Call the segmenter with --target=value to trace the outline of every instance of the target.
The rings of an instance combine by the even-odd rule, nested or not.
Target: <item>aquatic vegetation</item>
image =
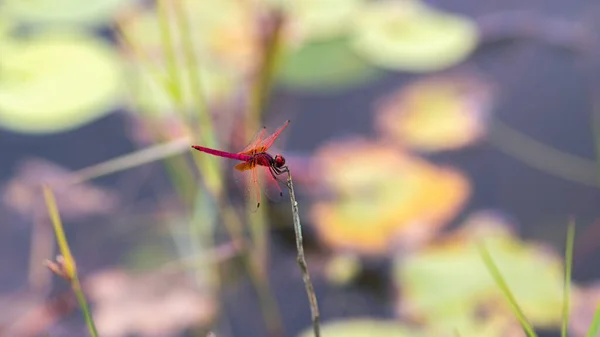
[[[318,175],[318,179],[332,197],[314,204],[310,212],[312,220],[323,242],[335,249],[355,251],[366,254],[383,254],[409,247],[415,247],[427,241],[451,221],[470,196],[470,185],[468,179],[456,169],[445,167],[438,167],[424,160],[386,145],[358,139],[328,144],[317,151],[312,167],[319,172],[335,172],[335,174]]]
[[[91,122],[111,112],[124,97],[122,93],[122,77],[121,60],[114,49],[106,42],[86,33],[80,32],[68,32],[60,30],[40,33],[26,39],[1,39],[2,55],[0,59],[0,126],[16,131],[30,133],[46,133],[67,131]]]
[[[386,97],[378,104],[375,123],[383,138],[388,139],[400,146],[424,152],[432,152],[458,149],[474,143],[485,136],[490,119],[494,101],[494,91],[492,86],[483,78],[474,74],[464,73],[453,73],[455,74],[439,75],[425,78],[400,88]]]
[[[355,21],[352,46],[357,53],[371,62],[386,69],[418,73],[442,70],[465,60],[478,44],[479,35],[477,27],[473,21],[467,17],[438,10],[418,0],[386,1],[372,2],[361,10]]]
[[[529,321],[535,326],[547,328],[558,328],[561,321],[562,287],[562,263],[558,255],[538,244],[523,242],[516,238],[502,218],[491,212],[474,213],[457,231],[440,240],[433,245],[408,256],[399,257],[395,264],[395,281],[399,287],[401,300],[397,303],[400,316],[416,320],[424,324],[440,326],[449,329],[456,327],[462,334],[466,327],[456,326],[461,322],[469,322],[476,318],[483,319],[492,319],[496,317],[513,317],[511,309],[506,303],[480,257],[476,248],[477,242],[484,242],[500,271]]]

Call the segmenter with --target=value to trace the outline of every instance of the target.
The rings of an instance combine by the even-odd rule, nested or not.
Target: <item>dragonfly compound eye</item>
[[[278,154],[279,155],[276,155],[274,159],[276,168],[277,167],[283,167],[281,166],[285,165],[285,161],[284,157]]]

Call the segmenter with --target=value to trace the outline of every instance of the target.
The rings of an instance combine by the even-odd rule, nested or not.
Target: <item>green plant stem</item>
[[[199,134],[200,139],[208,147],[214,147],[216,144],[216,139],[213,130],[213,122],[208,109],[200,75],[200,67],[194,50],[195,46],[190,33],[190,29],[189,16],[186,14],[181,0],[174,1],[174,10],[176,18],[176,22],[178,23],[182,38],[182,43],[184,50],[184,54],[185,62],[190,66],[188,74],[188,79],[192,92],[192,96],[195,101],[195,105],[198,110],[197,118],[190,117],[190,125],[196,125],[192,129]],[[203,132],[199,132],[200,126],[204,127]],[[196,124],[194,120],[198,121]]]
[[[168,85],[169,93],[177,103],[178,106],[185,106],[184,93],[182,86],[183,82],[177,64],[177,59],[176,50],[170,25],[169,15],[166,0],[159,0],[157,4],[159,18],[160,32],[163,46],[167,52],[165,56],[170,80],[167,81]],[[179,113],[184,116],[186,112],[182,109],[178,109]]]
[[[529,337],[537,337],[536,333],[519,306],[515,298],[492,258],[489,252],[483,243],[479,242],[478,247],[480,254],[487,268],[497,285],[500,289],[511,307],[513,312],[517,317],[523,328]]]
[[[567,234],[565,253],[565,274],[563,296],[563,315],[561,335],[563,337],[567,337],[567,330],[569,319],[570,299],[571,283],[572,261],[573,250],[574,242],[575,228],[575,224],[574,220],[571,220],[568,227]]]
[[[88,305],[85,297],[81,288],[81,284],[80,283],[77,274],[72,281],[71,286],[76,296],[77,300],[79,304],[82,309],[86,322],[89,331],[92,337],[98,337],[99,335],[96,328],[95,324],[92,318],[91,312]]]
[[[44,196],[50,219],[53,225],[58,245],[64,261],[61,267],[63,270],[62,276],[67,278],[70,283],[70,285],[76,296],[85,318],[88,329],[92,337],[97,337],[99,336],[88,305],[82,290],[77,272],[76,264],[70,250],[66,237],[54,195],[49,186],[43,186]]]
[[[279,63],[280,50],[282,45],[284,17],[283,11],[279,9],[274,9],[269,13],[268,22],[268,31],[263,35],[262,42],[262,55],[258,71],[258,76],[254,79],[248,116],[249,121],[259,121],[262,114],[265,108],[267,99],[269,95],[271,86],[275,72]]]
[[[596,309],[592,322],[588,331],[586,335],[586,337],[597,337],[599,332],[600,332],[600,303],[599,303]]]
[[[287,186],[289,191],[292,210],[297,252],[297,262],[302,273],[303,282],[304,282],[310,305],[313,329],[315,337],[320,337],[320,317],[317,299],[312,282],[311,281],[304,253],[303,244],[302,228],[299,215],[298,202],[296,201],[291,173],[289,169],[287,169],[288,178],[287,179]]]

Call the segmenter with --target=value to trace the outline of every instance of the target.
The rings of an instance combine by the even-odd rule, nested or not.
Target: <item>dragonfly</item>
[[[267,152],[281,133],[288,125],[289,125],[290,119],[272,134],[265,138],[266,127],[263,127],[254,137],[251,141],[241,152],[233,153],[195,145],[191,147],[202,152],[221,157],[240,161],[242,162],[234,166],[234,173],[237,181],[243,184],[245,198],[248,199],[248,206],[251,211],[255,212],[260,207],[261,189],[264,191],[268,198],[274,201],[278,201],[283,195],[280,184],[279,176],[289,171],[284,157],[280,154],[272,155]]]

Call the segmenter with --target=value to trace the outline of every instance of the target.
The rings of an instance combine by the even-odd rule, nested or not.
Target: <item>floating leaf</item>
[[[366,1],[364,0],[330,0],[326,1],[318,0],[297,0],[282,2],[288,16],[291,39],[298,39],[302,41],[310,41],[336,38],[346,34],[351,29],[354,16],[359,14]]]
[[[474,75],[461,74],[445,75],[420,80],[407,87],[403,87],[393,93],[382,102],[378,108],[376,120],[376,126],[385,137],[410,148],[426,152],[457,149],[472,143],[481,138],[486,133],[493,101],[493,91],[490,85],[481,78]]]
[[[401,290],[399,310],[402,315],[412,319],[416,319],[425,324],[433,324],[451,328],[458,322],[470,320],[474,317],[489,319],[498,315],[514,318],[512,311],[485,266],[474,244],[483,239],[491,255],[528,320],[534,325],[546,328],[557,328],[561,323],[562,285],[562,265],[559,257],[542,246],[520,242],[509,230],[505,222],[494,213],[484,212],[474,214],[458,231],[441,242],[410,256],[399,258],[395,264],[395,282]]]
[[[372,80],[382,73],[380,72],[358,57],[350,50],[345,39],[337,39],[328,41],[314,42],[303,45],[300,49],[291,51],[284,57],[280,71],[279,80],[283,85],[304,90],[323,92],[338,91],[362,84]]]
[[[321,186],[328,189],[334,199],[319,202],[312,207],[310,214],[321,238],[325,243],[337,249],[354,251],[364,254],[383,254],[392,250],[415,247],[431,238],[455,216],[470,195],[470,186],[466,177],[454,169],[435,166],[421,159],[388,146],[359,139],[330,144],[319,150],[311,167],[317,172],[336,172],[332,175],[315,174]]]
[[[71,32],[51,32],[37,35],[27,40],[14,40],[4,46],[0,60],[0,126],[21,132],[34,133],[57,132],[75,128],[92,121],[108,113],[115,105],[121,93],[121,67],[119,57],[107,43],[88,35]]]
[[[88,25],[100,25],[109,22],[119,8],[128,2],[136,1],[138,0],[88,0],[84,1],[78,0],[5,0],[3,9],[11,16],[23,21],[30,23],[49,23],[51,24],[62,23]]]
[[[478,42],[478,31],[476,25],[471,19],[461,16],[440,11],[415,0],[393,1],[387,0],[369,3],[357,16],[354,33],[353,46],[358,53],[367,59],[382,67],[394,70],[417,72],[426,72],[444,69],[462,61],[474,50]]]
[[[357,319],[333,321],[322,324],[322,335],[326,336],[347,337],[362,337],[366,336],[373,337],[414,337],[427,336],[424,334],[418,333],[406,326],[393,321],[379,320],[364,318],[355,318]],[[298,337],[314,337],[312,327],[302,332]]]

